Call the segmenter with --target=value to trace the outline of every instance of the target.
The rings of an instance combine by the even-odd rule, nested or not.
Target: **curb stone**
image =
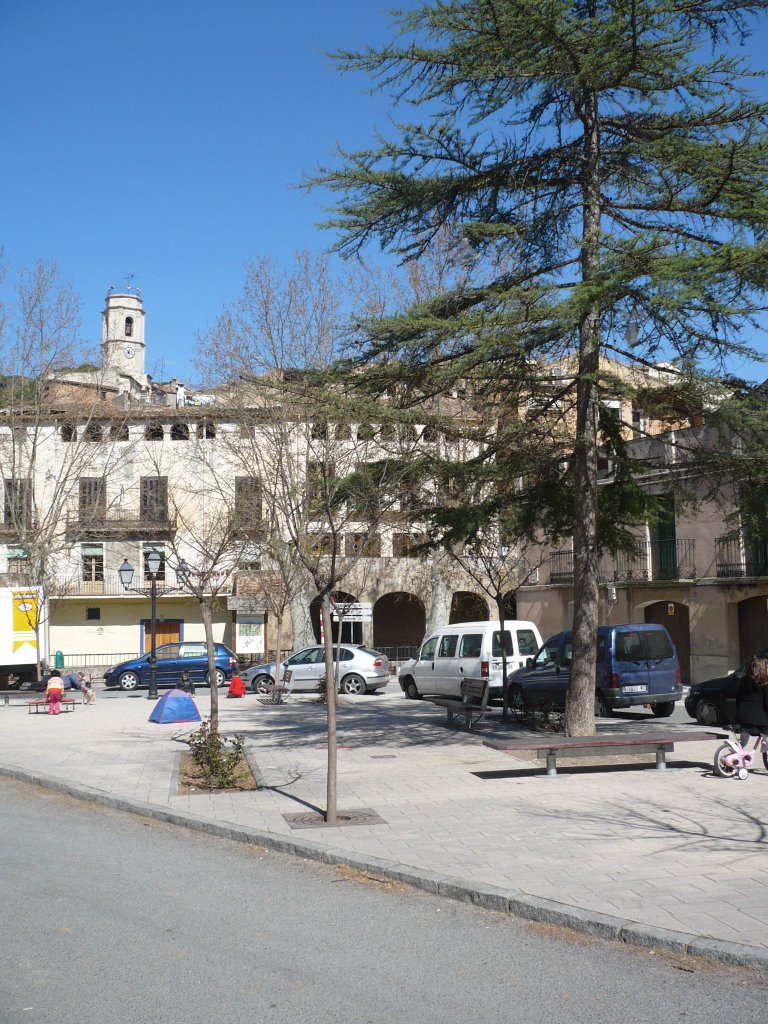
[[[361,857],[305,839],[296,839],[251,828],[225,825],[197,815],[137,800],[113,796],[100,790],[13,766],[0,764],[0,775],[112,809],[176,825],[207,834],[331,865],[345,865],[355,870],[371,872],[431,894],[501,912],[521,919],[554,925],[633,946],[683,953],[727,965],[768,969],[768,949],[647,926],[623,919],[588,911],[524,893],[446,876],[373,857]]]

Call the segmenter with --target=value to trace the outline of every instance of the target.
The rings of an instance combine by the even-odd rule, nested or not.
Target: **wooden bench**
[[[675,743],[698,742],[727,738],[727,734],[704,732],[687,733],[669,732],[650,732],[642,734],[611,734],[599,733],[593,736],[561,737],[536,736],[524,739],[506,740],[487,739],[482,742],[487,747],[505,752],[536,750],[538,759],[546,761],[546,774],[551,777],[557,775],[557,757],[597,757],[617,754],[656,753],[656,770],[666,770],[666,753],[674,751]]]
[[[428,696],[423,699],[447,709],[447,724],[452,725],[454,714],[463,717],[467,729],[471,729],[473,722],[480,720],[486,712],[489,692],[489,681],[485,679],[467,679],[463,680],[461,684],[462,699],[447,698],[436,696]]]
[[[28,714],[48,713],[48,707],[49,703],[47,699],[42,699],[27,701]],[[76,704],[74,698],[63,698],[60,702],[60,713],[74,712]]]

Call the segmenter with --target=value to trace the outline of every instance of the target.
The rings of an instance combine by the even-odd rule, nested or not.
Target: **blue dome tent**
[[[189,694],[177,688],[174,688],[166,692],[156,704],[149,718],[150,722],[165,724],[189,722],[201,722],[201,716],[195,702]]]

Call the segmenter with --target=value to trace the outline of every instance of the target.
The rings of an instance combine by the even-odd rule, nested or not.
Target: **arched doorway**
[[[334,642],[339,641],[345,643],[363,644],[363,624],[359,622],[353,622],[345,621],[340,624],[332,619],[332,638]],[[310,614],[315,641],[320,643],[320,600],[317,596],[310,604]],[[343,602],[357,602],[357,598],[353,595],[338,590],[334,595],[334,599]],[[341,637],[339,637],[339,625],[341,625]]]
[[[768,598],[764,595],[745,599],[738,603],[738,615],[740,664],[745,664],[751,656],[768,646]]]
[[[410,654],[389,653],[394,649],[418,647],[424,637],[426,629],[426,613],[422,601],[415,595],[405,592],[396,592],[385,595],[377,600],[373,608],[373,645],[375,649],[384,652],[392,659],[409,656]]]
[[[649,605],[644,610],[645,622],[664,625],[670,635],[677,651],[683,685],[690,685],[690,631],[689,610],[686,605],[678,602],[659,601]]]
[[[470,592],[454,592],[449,617],[449,624],[477,621],[486,621],[490,619],[488,604],[484,598],[477,594]]]

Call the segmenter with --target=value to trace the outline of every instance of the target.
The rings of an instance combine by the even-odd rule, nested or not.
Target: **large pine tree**
[[[639,362],[671,361],[678,368],[675,407],[693,390],[697,374],[753,354],[746,340],[757,326],[768,276],[765,103],[752,99],[744,42],[768,0],[435,0],[398,16],[398,40],[382,48],[336,55],[343,69],[366,72],[402,106],[413,105],[412,123],[397,123],[370,151],[341,153],[340,166],[321,171],[315,180],[341,194],[332,219],[342,253],[358,253],[373,242],[409,261],[424,254],[437,237],[453,237],[463,271],[453,287],[398,314],[365,322],[357,378],[414,401],[437,395],[458,378],[474,380],[513,410],[525,394],[541,388],[541,368],[569,355],[574,360],[573,387],[551,378],[543,392],[549,413],[563,407],[557,389],[575,397],[566,456],[561,433],[549,431],[544,445],[533,422],[495,410],[496,425],[510,426],[494,449],[494,464],[517,481],[526,466],[533,481],[539,523],[562,534],[562,500],[567,498],[574,555],[574,655],[566,719],[568,734],[594,732],[593,705],[600,541],[597,471],[599,445],[612,435],[600,401],[607,387],[601,368],[602,354]],[[603,502],[607,528],[637,512],[628,459],[615,432],[619,491]]]

